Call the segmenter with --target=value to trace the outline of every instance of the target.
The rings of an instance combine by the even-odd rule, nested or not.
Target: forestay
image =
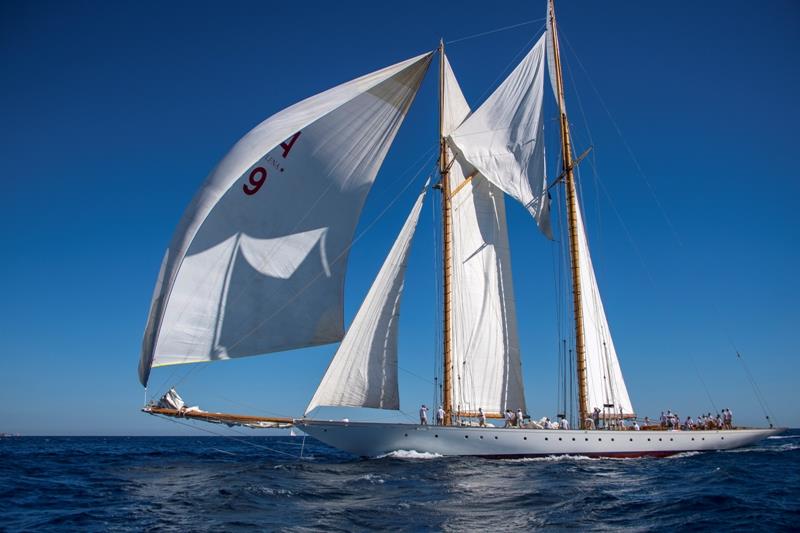
[[[449,136],[456,152],[501,190],[521,203],[536,220],[540,229],[548,238],[552,238],[546,180],[542,109],[545,47],[544,34],[523,60],[493,94]]]
[[[430,52],[359,78],[300,102],[267,119],[242,138],[212,171],[183,215],[162,263],[144,336],[139,371],[140,382],[147,383],[151,367],[241,357],[339,341],[343,335],[343,282],[349,247],[366,196],[389,147],[415,95],[431,59]]]
[[[578,242],[580,282],[582,290],[581,299],[583,314],[587,372],[588,407],[590,412],[596,408],[607,412],[605,405],[613,405],[609,410],[615,415],[630,416],[634,414],[611,335],[592,264],[584,225],[580,208],[575,210]]]
[[[482,407],[486,413],[501,413],[507,408],[525,410],[525,403],[508,237],[503,192],[462,159],[455,159],[450,168],[450,185],[453,238],[452,248],[453,288],[452,304],[453,400],[457,411],[475,412]],[[445,56],[443,132],[446,136],[462,123],[470,111],[449,63]]]
[[[306,410],[306,414],[319,406],[340,406],[367,407],[399,410],[399,397],[397,375],[397,345],[399,313],[408,255],[423,203],[428,183],[419,196],[399,235],[389,253]]]

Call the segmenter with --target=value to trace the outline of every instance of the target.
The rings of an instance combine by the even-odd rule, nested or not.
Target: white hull
[[[784,429],[746,429],[690,431],[617,431],[595,430],[547,430],[529,429],[427,426],[379,423],[296,420],[295,426],[330,446],[364,457],[373,457],[401,450],[406,450],[450,456],[525,457],[560,455],[575,455],[605,457],[667,456],[682,452],[724,450],[750,445],[769,436],[781,433]]]

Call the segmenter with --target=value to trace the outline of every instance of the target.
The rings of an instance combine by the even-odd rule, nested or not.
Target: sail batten
[[[344,338],[306,410],[306,414],[319,406],[336,406],[367,407],[390,410],[399,410],[399,394],[397,376],[397,343],[400,306],[404,284],[404,276],[409,252],[427,189],[428,183],[419,196]]]
[[[162,263],[145,332],[139,368],[140,381],[146,385],[152,366],[208,361],[248,356],[339,341],[343,335],[343,280],[349,246],[367,193],[428,68],[432,53],[427,53],[348,82],[294,105],[270,117],[242,138],[213,170],[185,212]]]

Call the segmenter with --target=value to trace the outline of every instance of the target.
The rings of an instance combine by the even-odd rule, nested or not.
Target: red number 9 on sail
[[[263,167],[256,167],[251,172],[249,176],[249,183],[253,188],[248,187],[248,184],[243,184],[243,192],[248,195],[253,195],[258,192],[266,180],[267,172]]]

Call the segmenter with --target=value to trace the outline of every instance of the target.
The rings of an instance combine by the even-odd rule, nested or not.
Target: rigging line
[[[402,189],[368,225],[361,233],[352,240],[338,256],[331,261],[331,264],[335,264],[348,254],[351,248],[373,228],[374,226],[400,198],[407,189],[412,185],[423,170],[430,163],[432,156],[419,168],[416,174],[412,177]],[[318,280],[325,273],[321,270],[317,275],[311,279],[308,283],[271,314],[256,324],[257,325],[231,345],[227,350],[231,350],[248,337],[257,331],[261,326],[281,312],[287,306],[293,302]]]
[[[425,382],[430,384],[434,384],[432,381],[417,374],[402,367],[401,368],[398,364],[398,369],[399,369],[414,377],[415,377]]]
[[[665,209],[658,198],[655,189],[646,176],[641,166],[632,149],[623,135],[619,126],[614,118],[596,86],[592,80],[587,70],[583,64],[569,41],[563,31],[558,32],[563,37],[574,57],[585,74],[588,81],[609,118],[629,156],[634,164],[639,175],[646,185],[661,214],[671,231],[679,246],[684,247],[677,230],[673,224]]]
[[[538,22],[545,21],[547,17],[543,18],[534,19],[507,26],[498,28],[475,34],[467,36],[444,42],[448,45],[484,36],[503,31],[520,27]]]
[[[757,400],[758,401],[767,420],[772,425],[775,420],[770,409],[754,378],[739,351],[736,351],[737,359],[741,362],[743,367],[750,382]]]
[[[704,379],[703,379],[702,375],[699,370],[695,363],[693,356],[690,360],[699,380],[702,385],[710,403],[716,413],[719,413],[719,410],[716,405],[712,397]]]
[[[482,102],[491,90],[492,91],[499,80],[504,77],[509,68],[513,65],[517,63],[517,60],[522,53],[535,41],[540,30],[545,28],[543,26],[536,32],[534,32],[534,37],[527,41],[525,45],[516,53],[508,64],[504,67],[500,73],[491,83],[483,93],[478,97],[477,101]]]
[[[173,423],[193,429],[199,430],[217,436],[226,438],[258,448],[289,456],[293,458],[297,458],[297,456],[293,454],[248,441],[243,438],[238,438],[228,434],[211,430],[203,427],[197,426],[162,415],[156,414],[155,416],[165,419]],[[238,434],[240,433],[233,431]]]

